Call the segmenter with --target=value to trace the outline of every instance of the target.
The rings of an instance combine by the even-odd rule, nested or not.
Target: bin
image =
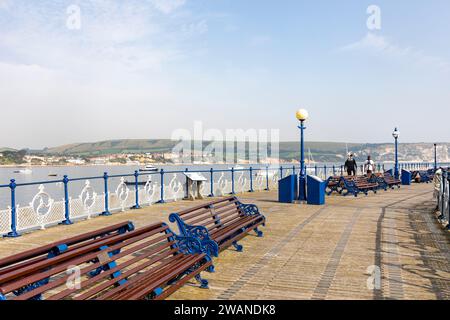
[[[402,185],[411,185],[412,175],[413,174],[409,171],[402,169],[401,174],[401,179]]]
[[[323,180],[316,176],[311,175],[307,175],[307,203],[313,205],[324,205],[325,203],[325,191],[327,182]]]
[[[284,203],[292,203],[296,200],[297,196],[298,189],[297,185],[298,185],[297,175],[293,174],[286,177],[278,181],[278,194],[279,202]]]

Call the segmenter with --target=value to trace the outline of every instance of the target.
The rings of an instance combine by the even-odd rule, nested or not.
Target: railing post
[[[344,166],[342,165],[340,167],[340,171],[342,177],[344,174]]]
[[[67,175],[64,175],[62,181],[64,185],[64,195],[65,215],[65,220],[60,224],[66,225],[70,225],[74,223],[70,220],[70,201],[69,197],[68,186],[69,180]]]
[[[141,208],[139,204],[139,173],[136,169],[134,173],[135,181],[135,205],[131,208],[134,209],[139,209]]]
[[[336,169],[334,164],[333,166],[333,176],[337,175],[336,174]]]
[[[319,175],[318,174],[318,169],[316,164],[314,168],[315,176]]]
[[[109,177],[107,172],[104,172],[103,178],[104,180],[104,194],[105,200],[104,198],[105,209],[104,207],[105,211],[100,215],[104,216],[108,216],[111,215],[111,214],[109,210],[109,196],[108,185],[108,181]]]
[[[283,179],[283,168],[284,167],[280,166],[280,179]]]
[[[254,192],[253,185],[253,168],[251,167],[249,168],[250,182],[250,188],[249,192]]]
[[[212,167],[210,170],[210,193],[209,197],[214,197],[214,171]]]
[[[327,167],[328,166],[324,165],[324,174],[323,178],[326,179],[327,179]]]
[[[157,202],[160,203],[162,204],[165,203],[164,196],[164,169],[161,169],[160,171],[161,183],[160,196],[160,200]]]
[[[447,207],[447,214],[448,212],[447,219],[448,223],[447,226],[447,230],[450,230],[450,198],[449,196]],[[450,176],[447,172],[447,187],[449,187],[450,189]]]
[[[292,173],[294,176],[296,172],[295,165],[293,165],[292,172]]]
[[[17,231],[17,221],[16,202],[15,191],[17,186],[15,180],[16,179],[11,179],[10,182],[9,186],[11,191],[11,232],[4,236],[6,237],[10,237],[14,238],[15,237],[19,237],[20,235]]]
[[[187,175],[185,181],[187,182],[185,183],[186,187],[186,191],[185,195],[186,199],[189,198],[189,187],[188,178]],[[185,168],[185,173],[186,173],[190,170],[187,168]]]
[[[269,169],[268,171],[269,167],[267,165],[266,168],[266,189],[264,190],[269,191],[269,171],[268,173]]]
[[[232,190],[231,194],[234,195],[235,193],[235,180],[234,171],[234,167],[232,167],[231,170],[232,186]]]

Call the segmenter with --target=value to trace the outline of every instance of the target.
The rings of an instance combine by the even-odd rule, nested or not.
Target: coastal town
[[[52,149],[34,150],[26,149],[18,150],[7,148],[0,148],[0,166],[72,166],[95,165],[133,165],[156,164],[182,164],[187,162],[193,164],[222,164],[227,163],[226,158],[222,161],[218,160],[213,151],[191,150],[188,161],[183,158],[183,154],[173,150],[173,146],[169,144],[163,148],[141,148],[137,147],[139,140],[129,142],[120,149],[100,149],[97,144],[86,144],[82,150],[78,150],[60,147]],[[364,160],[369,154],[378,162],[390,163],[394,145],[385,143],[375,144],[353,144],[321,142],[307,143],[307,155],[305,162],[309,164],[324,163],[340,163],[344,161],[348,152],[352,152],[356,159]],[[433,161],[434,155],[434,144],[426,143],[418,143],[410,144],[404,143],[399,151],[399,162],[412,162]],[[297,142],[280,142],[279,149],[279,156],[264,155],[258,158],[260,163],[272,164],[299,163],[295,155],[299,152]],[[439,159],[445,162],[450,162],[450,143],[437,143],[436,150]],[[252,162],[248,153],[237,154],[235,161],[240,164],[248,164]]]

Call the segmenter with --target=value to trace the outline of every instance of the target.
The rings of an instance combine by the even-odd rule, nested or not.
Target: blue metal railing
[[[106,172],[100,176],[95,176],[79,178],[71,178],[65,175],[59,180],[38,181],[34,182],[19,183],[15,180],[11,179],[9,184],[0,185],[0,190],[9,188],[10,194],[10,206],[8,209],[10,216],[8,219],[9,226],[2,228],[2,217],[0,214],[0,235],[4,234],[9,237],[15,237],[19,236],[19,231],[24,231],[30,229],[18,227],[18,217],[17,192],[23,188],[29,186],[57,184],[62,184],[64,193],[62,204],[63,212],[57,212],[56,216],[61,215],[61,220],[57,222],[64,224],[72,224],[74,220],[73,213],[71,206],[73,200],[70,196],[71,187],[75,181],[98,181],[103,184],[103,188],[102,211],[93,213],[105,216],[111,215],[111,179],[115,179],[134,178],[134,203],[126,208],[129,209],[139,209],[147,201],[142,201],[140,197],[139,178],[143,176],[151,177],[159,175],[160,185],[159,199],[155,203],[164,203],[168,200],[165,191],[166,191],[165,180],[168,174],[182,174],[188,171],[203,174],[209,177],[209,197],[216,197],[216,178],[218,174],[231,174],[231,187],[230,194],[236,194],[236,176],[240,173],[246,175],[246,180],[249,184],[245,191],[251,192],[255,192],[255,176],[258,182],[260,190],[265,190],[269,191],[271,187],[271,179],[284,177],[288,174],[295,174],[296,170],[300,170],[299,166],[293,165],[286,165],[284,166],[270,166],[242,168],[218,169],[213,168],[201,170],[166,170],[162,169],[158,172],[142,172],[136,171],[130,174],[120,174],[110,175]],[[329,165],[315,166],[306,166],[306,172],[309,174],[314,174],[325,179],[332,175],[344,175],[344,166]],[[434,167],[434,163],[400,163],[400,169],[413,170],[426,169]],[[377,171],[385,170],[384,164],[377,164]],[[360,167],[361,173],[363,173],[363,166]],[[265,181],[265,188],[261,185]],[[187,194],[188,190],[182,190]],[[89,196],[87,200],[92,200]]]
[[[437,208],[439,212],[438,220],[445,225],[446,223],[446,228],[450,231],[450,168],[445,168],[442,173],[441,182],[439,188],[439,193],[437,196]]]

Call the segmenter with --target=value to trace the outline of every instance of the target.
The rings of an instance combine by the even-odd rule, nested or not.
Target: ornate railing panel
[[[9,207],[8,209],[4,210],[0,210],[0,235],[9,233],[11,230],[11,211]]]
[[[20,231],[44,228],[48,226],[60,223],[69,224],[80,219],[88,219],[100,214],[108,215],[115,212],[139,208],[143,205],[151,205],[155,203],[163,203],[167,201],[178,201],[184,198],[186,194],[185,178],[183,174],[187,170],[164,171],[162,168],[159,172],[126,174],[109,176],[106,172],[103,176],[71,179],[66,176],[61,180],[25,183],[18,183],[12,179],[8,185],[0,185],[0,190],[9,190],[11,194],[11,201],[9,206],[5,205],[0,211],[0,235],[18,236]],[[278,167],[256,167],[229,169],[191,170],[190,172],[199,172],[209,180],[202,184],[200,192],[203,196],[225,196],[233,193],[238,194],[250,191],[275,190],[278,186],[278,180],[291,174],[300,172],[298,166],[287,165]],[[326,179],[331,175],[342,175],[344,166],[325,165],[321,166],[315,166],[306,167],[307,174],[314,174]],[[16,203],[16,193],[23,192],[21,188],[30,186],[37,191],[30,203],[20,205]],[[447,220],[450,213],[448,180],[445,180],[447,184],[441,195],[441,211]],[[399,168],[409,170],[432,168],[435,164],[400,163]],[[56,185],[60,191],[64,191],[62,196],[53,197],[47,192],[46,185]],[[77,195],[69,195],[69,190],[74,192],[72,183],[77,181],[82,183],[81,190]],[[94,185],[98,188],[100,182],[104,187],[100,190],[94,190]],[[384,165],[377,165],[378,171],[385,170]]]

